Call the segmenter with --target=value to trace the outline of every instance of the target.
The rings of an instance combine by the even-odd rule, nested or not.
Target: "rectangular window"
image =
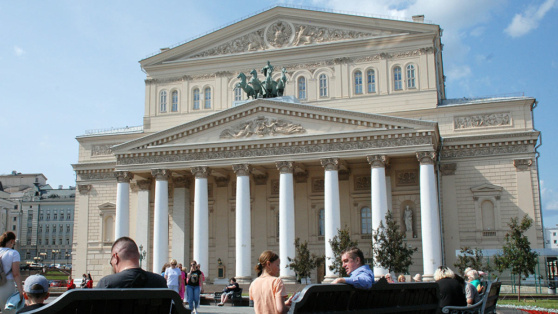
[[[12,227],[12,231],[16,231],[16,225],[13,225]]]
[[[368,70],[367,75],[367,85],[368,93],[375,93],[376,91],[375,70]]]
[[[237,101],[241,101],[242,99],[242,90],[241,88],[237,86],[234,90],[234,100]]]
[[[28,220],[33,220],[33,213],[32,212],[28,212]]]
[[[56,213],[54,213],[54,220],[57,220],[58,218],[58,214]]]
[[[16,222],[17,221],[17,217],[13,217],[13,221]]]
[[[354,73],[355,94],[361,94],[363,93],[362,78],[362,73],[359,71],[358,71]]]

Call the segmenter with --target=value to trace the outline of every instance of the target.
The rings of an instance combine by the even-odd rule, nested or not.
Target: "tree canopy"
[[[384,227],[383,222],[380,222],[378,229],[374,231],[373,238],[373,249],[375,260],[375,264],[387,269],[391,272],[402,273],[407,273],[410,265],[412,264],[412,256],[418,249],[409,247],[405,241],[405,234],[401,231],[399,231],[399,226],[393,218],[392,212],[388,210],[385,217],[386,226]]]
[[[351,240],[349,230],[346,228],[342,229],[338,229],[338,234],[332,238],[329,242],[331,246],[334,256],[333,261],[329,268],[342,277],[347,276],[346,272],[342,265],[341,255],[344,250],[349,248],[358,246],[358,242],[353,241]]]
[[[302,242],[298,236],[295,240],[296,256],[295,258],[287,257],[290,263],[286,266],[288,267],[296,272],[301,280],[302,278],[307,279],[310,275],[312,270],[315,269],[320,261],[323,260],[323,257],[319,257],[313,253],[310,253],[308,246],[308,242],[306,241]]]

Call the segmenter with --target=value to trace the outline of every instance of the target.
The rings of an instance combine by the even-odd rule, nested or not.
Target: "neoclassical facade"
[[[287,281],[294,281],[294,272],[284,266],[295,253],[295,238],[307,241],[312,252],[332,256],[328,242],[340,228],[347,228],[371,262],[372,233],[390,210],[405,232],[408,245],[417,248],[410,271],[431,277],[437,266],[454,264],[456,252],[461,247],[501,248],[509,219],[527,214],[536,222],[528,234],[533,247],[543,247],[543,241],[536,153],[539,134],[533,127],[534,97],[517,97],[446,100],[442,58],[441,29],[418,16],[411,21],[398,21],[282,7],[276,7],[173,48],[168,48],[139,62],[147,75],[143,126],[79,136],[79,162],[73,166],[77,174],[74,250],[74,269],[79,273],[90,272],[97,277],[108,274],[111,242],[124,234],[133,237],[147,253],[143,266],[158,273],[170,257],[184,263],[197,259],[209,280],[234,276],[246,283],[255,277],[254,267],[262,250],[276,250],[281,258],[281,276]],[[272,80],[286,79],[284,97],[249,99],[239,85],[254,87],[254,78],[265,79],[261,69],[269,62],[273,67]],[[314,273],[313,282],[335,276],[328,268],[329,260]],[[376,276],[386,271],[375,266]]]

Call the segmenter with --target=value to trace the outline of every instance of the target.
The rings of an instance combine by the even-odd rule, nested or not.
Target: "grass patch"
[[[558,309],[558,300],[542,299],[521,300],[521,301],[514,300],[510,300],[506,299],[507,300],[498,300],[498,305],[503,305],[526,306],[533,306],[550,309]]]

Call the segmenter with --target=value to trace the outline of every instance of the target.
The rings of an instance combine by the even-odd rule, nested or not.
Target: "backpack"
[[[9,250],[5,250],[0,256],[0,286],[4,286],[7,282],[7,278],[8,274],[10,274],[11,270],[11,268],[8,272],[8,273],[5,273],[2,259],[5,254],[10,250],[8,249]]]

